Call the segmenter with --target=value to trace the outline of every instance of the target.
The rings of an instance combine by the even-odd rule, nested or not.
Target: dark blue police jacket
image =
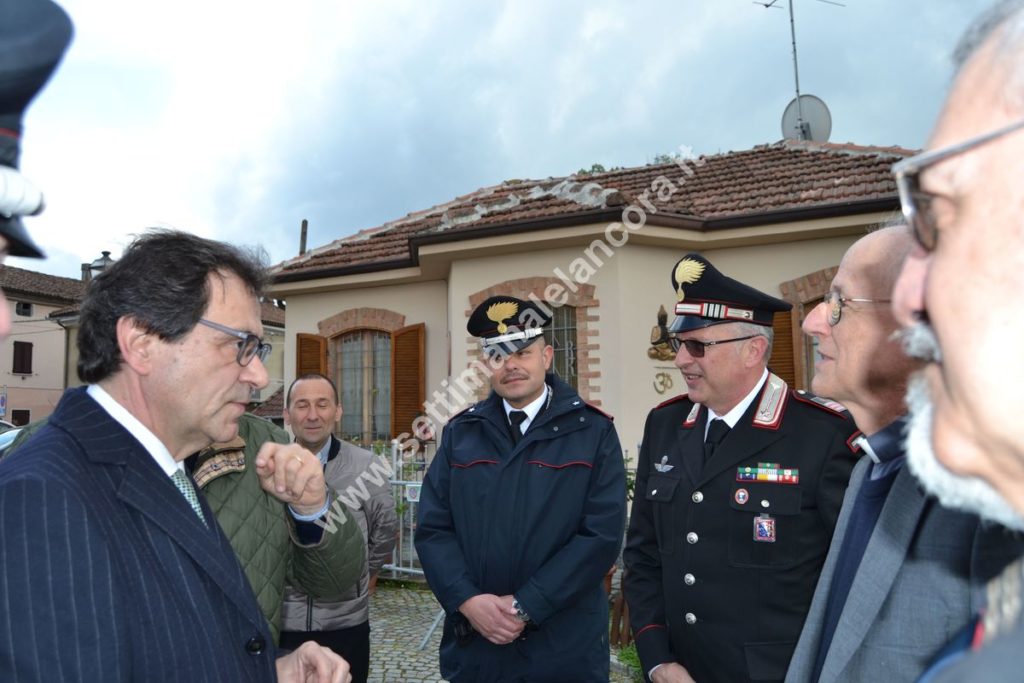
[[[451,681],[577,681],[607,681],[609,676],[608,611],[602,580],[617,558],[624,530],[625,500],[624,466],[619,441],[610,418],[585,403],[569,386],[549,373],[547,383],[554,391],[549,405],[539,413],[518,445],[513,445],[501,399],[493,391],[487,399],[454,417],[447,425],[422,487],[415,543],[427,580],[447,614],[440,651],[442,676]],[[476,594],[515,595],[537,628],[524,630],[525,637],[502,647],[475,633],[460,645],[453,632],[459,605]]]

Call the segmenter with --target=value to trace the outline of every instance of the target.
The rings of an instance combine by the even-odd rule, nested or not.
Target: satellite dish
[[[782,132],[784,139],[809,140],[817,142],[827,142],[831,133],[832,122],[830,113],[825,103],[816,96],[804,94],[792,100],[787,106],[784,112],[781,124]]]

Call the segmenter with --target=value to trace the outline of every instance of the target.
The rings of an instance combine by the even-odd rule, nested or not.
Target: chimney
[[[299,255],[303,255],[306,251],[308,228],[308,223],[307,219],[303,219],[301,223]]]

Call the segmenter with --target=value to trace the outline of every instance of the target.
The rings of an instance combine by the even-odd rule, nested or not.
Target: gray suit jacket
[[[932,656],[971,619],[978,610],[983,584],[1020,553],[1020,539],[998,526],[982,525],[976,516],[943,508],[934,499],[926,496],[906,465],[897,474],[850,589],[819,678],[820,683],[876,681],[915,681],[927,666]],[[802,632],[785,680],[789,683],[810,682],[818,652],[827,602],[854,502],[871,468],[871,460],[864,456],[854,469],[828,555]]]

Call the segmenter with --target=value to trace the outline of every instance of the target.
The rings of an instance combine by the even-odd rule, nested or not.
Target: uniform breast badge
[[[737,467],[736,481],[754,481],[781,484],[799,484],[799,468],[782,468],[779,463],[758,463],[758,467]]]
[[[661,459],[660,463],[655,463],[654,467],[658,472],[662,473],[666,473],[674,469],[674,466],[667,464],[668,459],[667,455],[663,455]]]
[[[757,542],[767,542],[774,543],[776,540],[776,532],[775,519],[766,514],[762,514],[754,518],[754,523],[753,540]]]

